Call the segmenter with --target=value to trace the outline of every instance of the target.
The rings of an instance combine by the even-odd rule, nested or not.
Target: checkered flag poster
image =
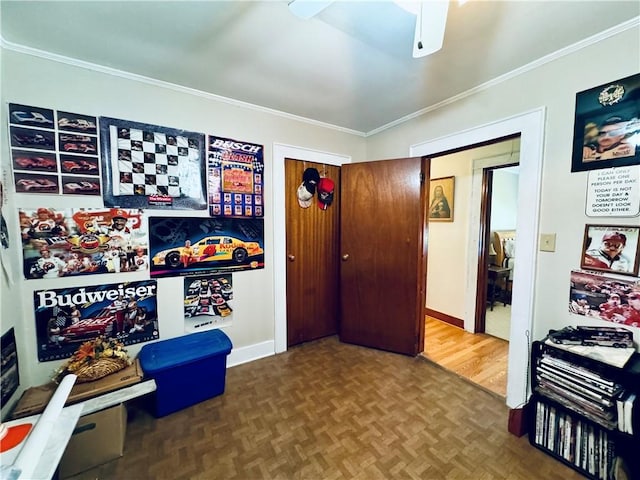
[[[168,208],[206,210],[205,188],[205,157],[204,134],[111,118],[100,117],[101,143],[103,155],[104,200],[106,206],[133,208]]]

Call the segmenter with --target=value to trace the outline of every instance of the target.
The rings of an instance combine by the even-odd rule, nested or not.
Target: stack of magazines
[[[548,354],[544,352],[538,359],[536,369],[537,391],[542,395],[553,400],[566,407],[574,410],[589,419],[607,429],[612,430],[618,428],[617,409],[617,399],[623,387],[613,381],[604,378],[596,372]]]

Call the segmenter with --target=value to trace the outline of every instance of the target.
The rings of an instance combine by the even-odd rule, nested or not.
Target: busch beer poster
[[[52,278],[103,273],[117,273],[147,271],[149,267],[148,256],[148,242],[146,232],[143,227],[142,211],[116,208],[108,209],[67,209],[59,210],[44,207],[34,210],[19,210],[20,231],[22,235],[24,275],[26,279]]]
[[[211,216],[240,217],[263,217],[264,200],[263,189],[263,146],[210,135],[208,151],[208,180],[209,212]]]
[[[192,333],[226,326],[231,324],[232,316],[232,308],[230,304],[233,298],[232,281],[232,275],[214,275],[208,276],[188,277],[184,279],[184,301],[185,333]]]
[[[135,344],[159,339],[157,319],[157,285],[155,279],[146,281],[35,291],[34,298],[38,358],[40,362],[70,358],[83,342],[92,340],[101,335],[107,337],[120,339],[125,345]]]

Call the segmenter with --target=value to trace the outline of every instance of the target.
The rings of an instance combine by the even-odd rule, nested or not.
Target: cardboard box
[[[126,432],[127,413],[124,404],[118,405],[80,418],[59,464],[59,478],[67,478],[81,472],[121,457],[124,452],[124,444]]]
[[[69,405],[138,383],[142,380],[143,374],[138,360],[136,359],[133,364],[126,368],[95,381],[75,384],[69,396],[65,405]],[[40,413],[42,413],[51,398],[57,387],[56,383],[51,382],[44,385],[27,389],[23,394],[12,413],[12,418],[16,419]]]

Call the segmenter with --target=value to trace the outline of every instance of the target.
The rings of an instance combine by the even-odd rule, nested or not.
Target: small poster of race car
[[[59,130],[64,131],[77,132],[86,134],[97,135],[97,125],[96,118],[89,116],[80,114],[61,111],[57,111],[58,118],[57,125]]]
[[[233,298],[233,292],[230,273],[226,275],[213,275],[207,276],[185,277],[184,282],[184,301],[185,333],[192,333],[230,325],[232,318],[232,311],[231,302]]]
[[[45,207],[34,210],[19,210],[20,231],[22,235],[24,275],[26,279],[52,278],[103,273],[119,273],[147,271],[149,267],[147,235],[143,226],[142,212],[138,210],[118,209],[67,209],[57,210]],[[65,188],[95,188],[92,180],[73,177],[73,181],[65,184]]]
[[[262,219],[184,217],[150,217],[149,222],[149,239],[151,262],[151,276],[162,277],[166,276],[195,275],[209,273],[227,273],[236,271],[260,269],[264,268],[264,227]]]
[[[10,142],[15,185],[17,193],[80,194],[100,195],[100,170],[98,152],[97,117],[55,111],[51,109],[15,104],[9,104]],[[77,175],[93,175],[96,177],[88,180],[79,178],[75,182],[61,178],[61,173]],[[51,177],[25,177],[24,173],[50,173]],[[88,183],[97,184],[99,188],[90,187]],[[74,184],[69,188],[65,188],[67,184]]]
[[[59,193],[58,175],[23,174],[15,173],[15,182],[16,192],[21,193],[42,193],[55,194]]]
[[[54,128],[54,115],[53,110],[44,108],[15,104],[9,104],[9,123],[21,126],[26,126],[46,128],[50,129]]]
[[[53,153],[45,152],[37,152],[26,150],[13,149],[12,152],[13,165],[14,171],[37,172],[57,172],[58,168],[56,157]]]
[[[84,195],[100,195],[100,184],[97,178],[93,177],[80,177],[62,176],[63,186],[63,193],[67,194]]]
[[[11,137],[11,144],[13,147],[24,148],[31,148],[41,150],[55,150],[55,137],[53,132],[40,129],[31,129],[16,127],[10,127]]]
[[[157,285],[155,280],[59,289],[40,290],[34,292],[34,304],[38,358],[41,362],[61,359],[71,357],[82,342],[92,340],[99,336],[118,339],[127,345],[155,340],[159,338],[157,315]]]

